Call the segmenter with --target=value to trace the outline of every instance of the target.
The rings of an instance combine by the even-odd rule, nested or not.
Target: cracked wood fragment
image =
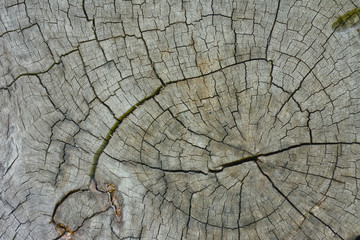
[[[0,239],[273,239],[358,239],[360,235],[358,220],[360,213],[360,118],[359,99],[360,93],[359,48],[359,1],[267,1],[263,0],[187,1],[141,1],[34,1],[1,1],[0,7]]]
[[[74,235],[74,232],[72,231],[67,227],[62,224],[58,224],[57,226],[56,224],[56,229],[59,233],[59,237],[58,235],[57,239],[68,240],[72,240]]]
[[[89,220],[96,219],[100,216],[105,215],[109,222],[111,218],[107,213],[109,209],[113,208],[115,217],[117,223],[121,224],[121,211],[122,207],[119,203],[118,199],[119,195],[116,190],[113,184],[109,183],[106,183],[106,190],[99,189],[95,181],[91,181],[90,185],[86,188],[82,189],[76,189],[69,192],[65,195],[62,198],[56,205],[52,214],[51,223],[55,224],[55,229],[59,232],[58,239],[72,239],[72,237],[78,235],[82,236],[82,232],[90,230],[86,224]],[[99,218],[104,220],[104,217]]]
[[[109,197],[109,201],[114,210],[114,213],[117,218],[117,222],[120,223],[121,223],[121,211],[122,207],[119,203],[116,195],[117,195],[116,189],[115,189],[114,185],[110,183],[106,183],[108,196]]]

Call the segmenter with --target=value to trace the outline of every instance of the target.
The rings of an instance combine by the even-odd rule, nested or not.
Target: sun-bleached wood
[[[284,1],[247,0],[145,1],[141,0],[89,1],[45,1],[0,1],[0,239],[291,239],[354,239],[360,235],[360,80],[359,1]]]

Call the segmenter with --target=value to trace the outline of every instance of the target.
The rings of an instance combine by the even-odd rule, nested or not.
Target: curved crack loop
[[[117,191],[112,183],[105,183],[106,190],[99,189],[95,180],[93,180],[88,188],[82,189],[75,189],[70,191],[60,199],[55,206],[51,219],[50,223],[52,223],[59,234],[55,239],[69,240],[73,239],[75,234],[84,224],[88,220],[102,213],[106,212],[110,209],[114,209],[114,215],[118,224],[120,224],[122,220],[122,206],[118,199],[117,195]],[[91,216],[85,217],[80,225],[75,228],[77,229],[71,229],[67,224],[60,222],[55,219],[55,216],[61,204],[62,204],[70,197],[74,194],[77,193],[89,192],[90,191],[95,193],[106,194],[108,201],[107,205],[108,207],[104,210],[96,212],[96,210]]]

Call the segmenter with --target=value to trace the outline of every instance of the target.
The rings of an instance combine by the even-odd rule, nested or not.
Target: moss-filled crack
[[[209,172],[213,173],[217,173],[222,171],[226,168],[235,166],[240,165],[247,162],[251,162],[251,161],[255,162],[257,161],[259,157],[265,157],[278,154],[292,149],[299,148],[305,146],[314,146],[335,145],[351,145],[353,144],[360,145],[360,143],[356,142],[339,142],[319,143],[315,143],[309,142],[311,143],[302,143],[295,145],[290,146],[276,151],[254,155],[242,158],[241,159],[226,163],[212,169],[209,168]]]
[[[261,155],[254,155],[256,156],[251,156],[243,158],[242,158],[238,160],[223,164],[217,168],[215,169],[210,169],[209,167],[209,172],[213,173],[217,173],[220,172],[226,168],[239,165],[245,163],[245,162],[256,161],[259,159],[257,158]]]
[[[360,7],[359,7],[347,12],[343,15],[338,17],[336,21],[332,24],[332,28],[335,29],[342,28],[346,29],[351,28],[354,26],[359,26],[360,24]]]
[[[90,175],[91,180],[95,180],[95,176],[96,170],[98,163],[100,157],[112,137],[113,134],[125,118],[131,114],[136,108],[148,100],[159,94],[161,90],[164,86],[161,86],[155,90],[152,94],[144,98],[138,102],[130,108],[123,114],[119,117],[117,119],[113,126],[110,129],[104,139],[102,143],[95,153],[93,158],[93,162],[91,170]]]

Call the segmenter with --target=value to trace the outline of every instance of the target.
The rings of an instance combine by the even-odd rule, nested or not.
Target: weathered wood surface
[[[359,68],[360,46],[357,15],[352,16],[350,25],[340,16],[360,6],[359,0],[287,1],[244,0],[234,1],[141,1],[45,1],[0,1],[0,105],[0,239],[353,239],[360,234],[360,79]]]

